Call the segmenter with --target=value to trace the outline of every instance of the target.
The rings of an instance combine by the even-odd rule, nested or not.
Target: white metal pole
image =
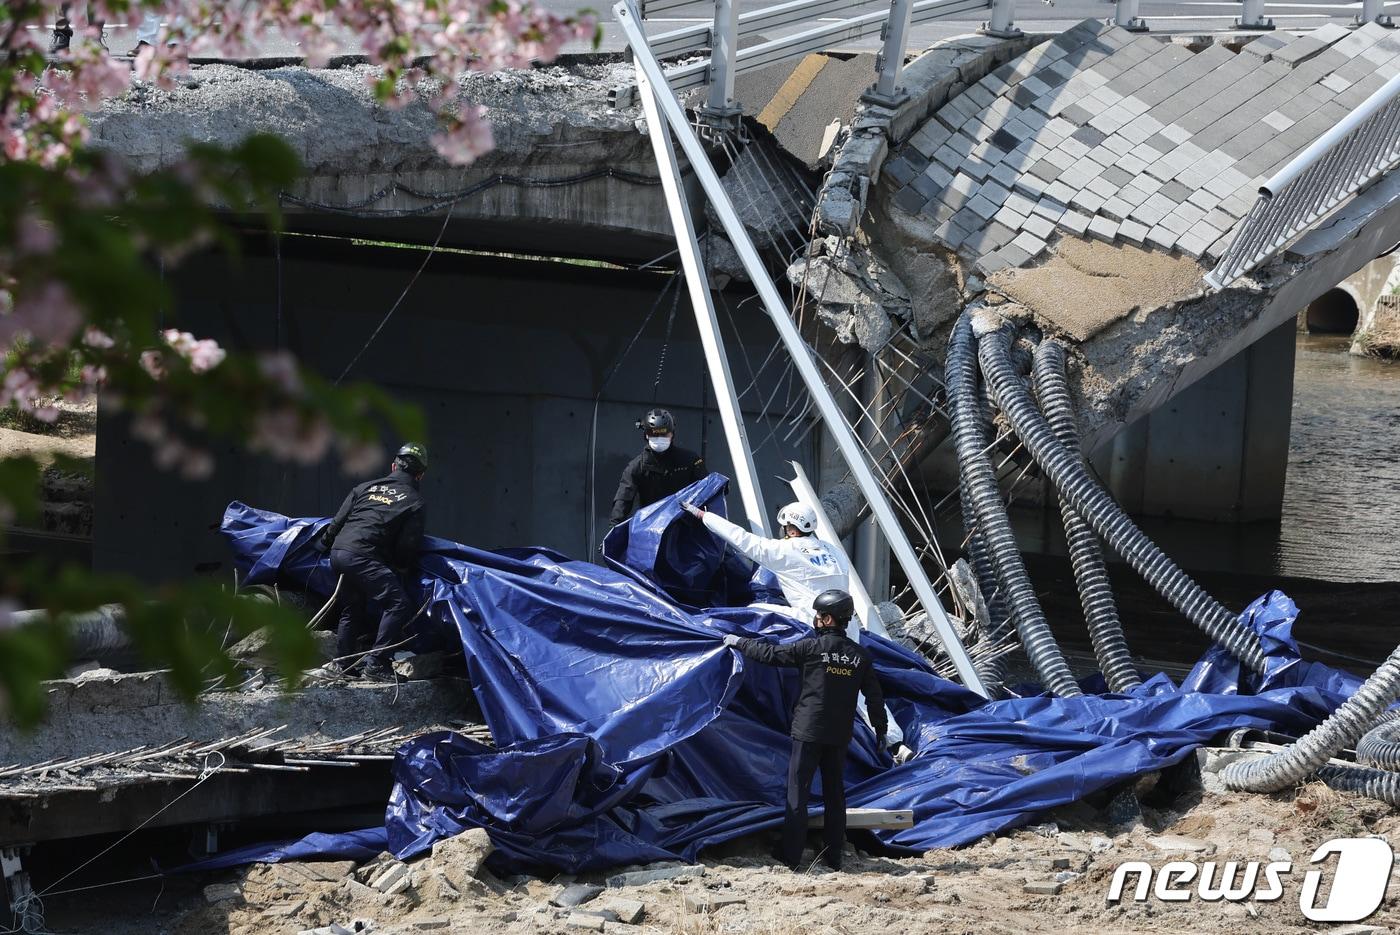
[[[1385,0],[1362,0],[1361,11],[1356,21],[1357,25],[1364,25],[1368,23],[1376,23],[1388,27],[1393,26],[1393,19],[1385,13]]]
[[[824,421],[846,459],[856,481],[881,526],[907,578],[966,687],[986,697],[988,693],[965,651],[900,523],[895,516],[844,417],[826,385],[754,245],[676,98],[670,92],[653,95],[676,137],[717,214]],[[614,14],[633,52],[637,68],[644,73],[653,88],[665,89],[665,78],[660,65],[647,45],[642,27],[624,0],[614,7]]]
[[[639,66],[636,70],[638,87],[681,261],[709,373],[714,386],[716,398],[745,513],[752,531],[767,536],[767,515],[732,377],[719,328],[688,202],[678,183],[680,173],[667,125],[658,112],[655,94],[643,70]]]

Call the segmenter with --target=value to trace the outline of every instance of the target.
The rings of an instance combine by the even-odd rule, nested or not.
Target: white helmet
[[[777,512],[776,520],[780,527],[789,525],[794,527],[804,534],[810,534],[815,531],[817,524],[817,516],[813,509],[799,502],[794,502],[783,507]]]

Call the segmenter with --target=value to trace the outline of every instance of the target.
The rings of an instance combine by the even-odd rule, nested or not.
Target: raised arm
[[[763,664],[786,667],[800,667],[806,661],[802,641],[786,644],[780,644],[764,640],[745,638],[737,638],[732,645],[747,658]]]
[[[766,567],[771,567],[780,561],[784,554],[779,540],[769,539],[755,535],[708,510],[702,515],[702,521],[706,528],[722,540],[753,561]]]

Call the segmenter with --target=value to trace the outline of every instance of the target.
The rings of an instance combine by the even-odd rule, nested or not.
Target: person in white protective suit
[[[710,532],[753,561],[773,572],[794,615],[804,622],[811,620],[814,613],[813,602],[819,594],[830,589],[850,591],[850,569],[843,551],[819,539],[815,534],[818,524],[815,510],[799,502],[793,502],[779,509],[776,518],[783,537],[772,539],[753,534],[727,520],[691,503],[681,504],[684,510],[699,519]],[[886,741],[897,763],[908,759],[913,753],[903,742],[903,734],[893,717],[889,715]],[[862,700],[859,706],[862,717],[869,721]],[[858,624],[849,637],[858,641]]]
[[[776,516],[783,538],[771,539],[755,535],[721,517],[687,502],[682,508],[702,521],[709,531],[751,560],[772,572],[777,578],[785,598],[796,616],[805,622],[811,619],[815,596],[829,589],[848,591],[850,570],[842,553],[815,536],[817,517],[812,509],[801,503],[792,503],[779,510]]]

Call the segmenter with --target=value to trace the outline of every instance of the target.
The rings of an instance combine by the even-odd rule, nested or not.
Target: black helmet
[[[424,446],[414,443],[407,443],[400,447],[397,452],[394,461],[402,470],[415,475],[424,473],[428,465],[428,456]]]
[[[652,435],[675,432],[675,420],[669,411],[662,409],[653,409],[647,413],[637,426],[647,435]]]
[[[839,622],[843,623],[851,619],[854,612],[854,603],[850,594],[840,589],[829,589],[820,593],[813,602],[813,609],[819,615],[829,615]]]

